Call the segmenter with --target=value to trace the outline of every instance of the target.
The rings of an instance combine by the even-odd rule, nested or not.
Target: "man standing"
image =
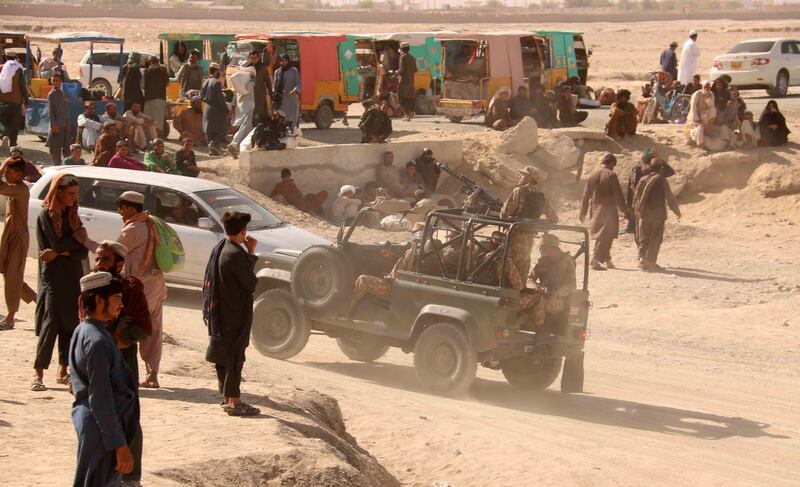
[[[270,74],[267,68],[268,64],[262,61],[262,57],[260,51],[254,50],[249,53],[249,62],[244,66],[253,68],[254,84],[252,90],[252,101],[253,103],[251,123],[257,115],[267,112],[268,105],[267,98],[271,96],[272,90]]]
[[[144,75],[144,113],[154,120],[154,125],[159,136],[163,136],[166,116],[166,104],[167,88],[169,81],[169,76],[166,67],[160,65],[158,58],[152,55],[148,60]]]
[[[295,129],[299,124],[300,107],[301,80],[299,71],[294,67],[290,65],[290,58],[288,54],[283,54],[280,61],[281,67],[275,72],[274,79],[274,93],[275,101],[274,106],[284,113],[290,132],[294,133]]]
[[[527,166],[520,170],[520,177],[518,185],[511,193],[501,209],[501,218],[518,218],[538,220],[543,216],[545,220],[551,223],[558,223],[558,216],[549,203],[545,195],[536,188],[537,184],[544,179],[542,173],[535,166]],[[510,258],[514,261],[520,276],[528,276],[531,263],[531,254],[535,232],[525,229],[520,229],[510,236],[511,239],[508,250]]]
[[[69,155],[69,146],[71,142],[70,122],[67,101],[61,89],[62,83],[62,75],[55,73],[51,79],[52,87],[47,99],[48,105],[50,127],[45,146],[48,147],[53,165],[59,165],[62,159]]]
[[[200,90],[203,79],[203,72],[202,68],[199,64],[200,53],[197,49],[192,49],[189,54],[188,63],[182,65],[177,74],[176,77],[180,85],[179,96],[184,99],[190,96],[188,92],[194,90]]]
[[[132,125],[132,135],[130,141],[136,149],[143,151],[146,149],[148,142],[157,138],[157,134],[155,120],[146,114],[141,110],[142,106],[139,102],[134,102],[129,110],[124,113],[123,118]]]
[[[24,69],[16,59],[12,58],[4,63],[0,72],[0,78],[7,81],[0,81],[0,138],[10,146],[16,146],[19,132],[23,126],[26,107],[29,101],[29,94],[25,80]],[[3,140],[7,137],[8,141]]]
[[[61,172],[52,179],[49,190],[42,203],[42,210],[37,219],[37,238],[39,250],[39,288],[36,304],[35,331],[39,338],[34,362],[35,376],[31,387],[32,391],[44,391],[43,371],[49,367],[55,343],[58,339],[58,359],[59,367],[56,383],[67,384],[67,371],[69,343],[73,332],[78,323],[78,298],[80,294],[80,280],[84,273],[82,261],[88,254],[82,243],[86,237],[86,231],[78,215],[78,178],[70,174]]]
[[[254,64],[253,66],[243,67],[229,77],[235,93],[236,101],[235,118],[232,125],[238,128],[230,144],[228,145],[227,150],[234,158],[238,157],[240,144],[244,139],[252,130],[254,126],[254,115],[256,112],[255,96],[256,68]],[[250,55],[252,60],[260,57],[252,55],[258,51],[253,51]],[[263,99],[260,103],[267,103]],[[264,110],[258,113],[266,113]],[[266,76],[267,81],[270,76]],[[261,87],[263,92],[263,84]]]
[[[77,328],[69,347],[69,362],[71,373],[71,387],[75,398],[72,410],[72,418],[78,439],[77,467],[73,486],[95,486],[120,485],[122,474],[130,473],[134,465],[134,459],[129,445],[133,441],[139,426],[139,399],[130,370],[126,366],[111,334],[106,328],[116,319],[122,307],[122,287],[119,281],[106,272],[93,272],[80,280],[82,311],[86,317]]]
[[[15,315],[19,308],[19,302],[22,297],[27,303],[35,299],[35,293],[24,281],[24,272],[29,241],[29,233],[27,225],[28,213],[29,191],[27,185],[23,182],[24,174],[24,161],[20,159],[14,159],[8,158],[0,168],[0,173],[4,178],[6,182],[0,182],[0,195],[7,197],[5,223],[0,241],[0,272],[4,277],[4,286],[6,306],[8,311],[5,317],[0,323],[0,329],[13,329],[15,325]]]
[[[202,100],[206,105],[204,109],[202,121],[205,134],[208,141],[209,155],[216,156],[222,155],[228,123],[227,115],[229,111],[219,78],[220,74],[220,69],[218,64],[212,63],[209,69],[210,76],[203,83],[200,94]]]
[[[685,42],[682,48],[682,52],[678,69],[678,79],[682,85],[686,85],[691,84],[692,76],[696,73],[701,51],[696,42],[698,37],[698,32],[692,29],[689,33],[689,37]]]
[[[120,141],[119,135],[119,126],[114,121],[108,120],[103,123],[103,132],[99,137],[94,148],[94,157],[92,162],[92,166],[107,167],[117,150],[117,145]]]
[[[636,219],[633,209],[633,204],[636,187],[642,176],[649,171],[650,163],[654,159],[655,155],[651,148],[647,148],[643,151],[640,163],[632,168],[628,181],[626,197],[626,205],[628,209],[627,215],[628,221],[626,229],[626,233],[635,233]],[[674,169],[665,162],[661,172],[664,177],[670,177],[675,174]]]
[[[78,116],[77,123],[78,127],[82,128],[80,144],[83,148],[90,149],[94,149],[103,127],[103,122],[96,112],[95,102],[89,101],[84,103],[85,112]]]
[[[434,158],[432,149],[424,148],[421,156],[416,159],[416,169],[423,181],[429,194],[435,192],[438,185],[438,180],[441,174],[441,170],[438,165],[438,161]]]
[[[408,43],[402,43],[400,48],[401,52],[399,66],[399,70],[400,80],[398,89],[398,93],[405,116],[404,120],[410,121],[415,115],[415,102],[416,98],[415,79],[415,75],[417,71],[417,61],[410,53],[410,47]]]
[[[654,159],[645,173],[637,184],[634,199],[634,211],[637,219],[636,228],[636,241],[639,252],[639,267],[646,271],[663,271],[662,267],[658,266],[657,260],[663,238],[664,227],[667,216],[666,207],[669,206],[670,210],[680,219],[681,213],[676,199],[663,172],[664,166],[664,161],[660,159]]]
[[[240,401],[240,383],[246,348],[248,347],[253,315],[253,295],[258,281],[253,270],[258,257],[254,255],[257,242],[253,237],[247,235],[247,226],[251,218],[250,214],[237,212],[226,212],[222,218],[227,237],[214,248],[206,269],[203,290],[203,317],[209,331],[209,344],[206,354],[206,360],[215,364],[220,392],[224,398],[223,406],[226,413],[232,416],[256,416],[261,410]]]
[[[146,365],[147,377],[140,383],[140,387],[151,388],[159,388],[158,374],[162,352],[162,323],[163,303],[168,295],[163,272],[156,267],[154,255],[155,246],[158,240],[157,231],[147,212],[143,211],[144,195],[133,191],[125,191],[117,200],[117,212],[122,217],[123,225],[119,237],[115,240],[128,250],[123,268],[125,276],[135,277],[143,284],[150,314],[152,330],[150,335],[141,342],[140,354]],[[89,250],[96,254],[97,243],[87,238],[83,242]]]
[[[677,68],[678,62],[676,52],[678,46],[677,42],[674,41],[670,43],[669,47],[663,50],[660,57],[660,63],[661,71],[670,74],[673,80],[677,80],[678,72]]]
[[[611,260],[610,251],[613,241],[618,235],[619,230],[618,217],[618,211],[627,214],[626,206],[619,181],[614,169],[617,163],[616,157],[612,154],[606,154],[602,161],[602,166],[590,175],[583,194],[579,218],[582,223],[589,211],[590,217],[590,228],[591,236],[595,241],[592,259],[590,263],[591,268],[595,270],[603,270],[615,268]]]
[[[104,241],[96,248],[95,267],[95,272],[107,272],[120,282],[122,290],[122,309],[117,319],[112,322],[108,329],[112,335],[121,354],[123,361],[131,372],[133,388],[138,392],[138,374],[137,343],[145,339],[152,330],[148,305],[145,297],[143,284],[136,278],[122,275],[128,249],[118,242]],[[123,480],[137,482],[141,479],[141,466],[143,439],[140,427],[130,444],[134,460],[133,470],[123,476]]]

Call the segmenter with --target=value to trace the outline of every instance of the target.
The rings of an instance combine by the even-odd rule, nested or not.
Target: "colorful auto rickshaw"
[[[19,32],[5,31],[7,32],[0,32],[0,63],[8,56],[14,56],[25,68],[25,77],[26,81],[38,74],[38,65],[41,52],[32,53],[29,57],[27,33]]]
[[[582,32],[560,31],[535,31],[535,34],[545,37],[544,56],[545,71],[543,85],[547,88],[552,89],[560,82],[570,77],[579,76],[582,85],[586,85],[588,77],[589,59],[592,51],[585,46]]]
[[[339,44],[345,41],[345,36],[340,34],[330,34],[289,33],[285,34],[258,34],[236,35],[237,43],[240,47],[244,47],[243,41],[256,45],[270,45],[273,57],[289,54],[290,63],[300,71],[301,80],[300,108],[302,117],[306,120],[314,122],[317,128],[324,129],[329,128],[336,117],[342,117],[346,114],[349,103],[357,101],[357,97],[346,92],[344,79],[339,64]],[[277,63],[270,62],[270,74],[274,73]]]
[[[120,54],[120,70],[124,64],[123,53],[124,39],[97,32],[66,32],[64,33],[38,34],[29,34],[27,38],[26,55],[29,59],[33,59],[31,48],[32,43],[48,44],[57,46],[59,62],[63,53],[62,44],[88,43],[90,54],[94,53],[94,44],[113,44],[119,46]],[[26,113],[26,132],[45,138],[49,130],[49,112],[47,98],[51,89],[50,80],[32,76],[28,81],[29,92],[31,96]],[[85,111],[82,95],[82,87],[80,82],[65,78],[62,90],[67,100],[69,115],[73,132],[70,137],[74,139],[76,133],[78,116]],[[107,101],[95,101],[98,113],[104,113]],[[89,79],[92,79],[93,69],[92,56],[90,55],[89,70]],[[124,104],[121,100],[116,102],[120,114],[124,111]]]
[[[441,43],[434,38],[434,34],[446,31],[434,32],[383,33],[358,35],[348,35],[347,38],[354,47],[355,56],[348,56],[347,50],[351,48],[347,43],[341,44],[339,55],[343,72],[348,74],[354,69],[358,72],[359,99],[363,100],[374,96],[378,88],[378,69],[382,58],[389,65],[382,68],[392,77],[399,66],[399,49],[402,44],[409,44],[411,54],[416,59],[417,67],[414,84],[417,97],[415,112],[419,114],[435,114],[433,99],[441,94],[441,75],[442,69]],[[348,93],[353,95],[353,90],[348,85]],[[350,78],[346,76],[346,82],[351,83]]]
[[[163,33],[158,36],[160,43],[159,57],[162,64],[167,67],[171,80],[167,90],[167,100],[175,100],[179,99],[179,84],[175,78],[178,68],[187,61],[189,51],[196,49],[200,54],[199,63],[206,75],[210,62],[219,62],[222,56],[226,53],[228,44],[235,39],[235,35],[231,34],[170,33]],[[184,54],[179,54],[176,49],[180,43],[186,48]]]
[[[437,33],[434,38],[442,45],[443,74],[442,98],[435,101],[436,112],[444,115],[454,122],[459,122],[465,118],[475,116],[486,110],[493,95],[503,86],[515,91],[519,86],[527,86],[542,82],[543,62],[541,49],[542,37],[529,32],[516,31],[493,33]]]

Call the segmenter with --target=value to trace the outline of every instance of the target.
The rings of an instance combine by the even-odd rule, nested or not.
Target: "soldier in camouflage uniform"
[[[555,314],[563,312],[566,306],[567,300],[572,291],[576,289],[576,270],[575,261],[569,253],[561,250],[559,246],[560,242],[557,236],[550,234],[546,234],[542,237],[541,256],[534,267],[531,278],[541,288],[545,290],[544,308],[547,314]]]
[[[545,220],[551,223],[558,223],[558,217],[544,194],[536,189],[536,184],[543,180],[543,173],[533,166],[527,166],[520,171],[521,176],[518,185],[508,197],[501,211],[501,218],[520,218],[538,220],[544,216]],[[531,253],[536,232],[517,228],[512,235],[508,252],[511,259],[516,266],[520,276],[527,276],[531,266]]]

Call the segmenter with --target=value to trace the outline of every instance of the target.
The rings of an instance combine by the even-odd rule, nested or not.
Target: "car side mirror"
[[[211,218],[205,217],[200,217],[197,224],[198,228],[206,230],[213,230],[216,226],[214,222]]]

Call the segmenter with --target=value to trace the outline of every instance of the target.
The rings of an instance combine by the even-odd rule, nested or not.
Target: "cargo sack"
[[[158,241],[154,248],[154,261],[157,268],[165,273],[176,271],[182,269],[185,261],[185,251],[178,235],[172,227],[165,221],[158,217],[151,215],[149,217],[154,224],[156,230],[158,235]]]

